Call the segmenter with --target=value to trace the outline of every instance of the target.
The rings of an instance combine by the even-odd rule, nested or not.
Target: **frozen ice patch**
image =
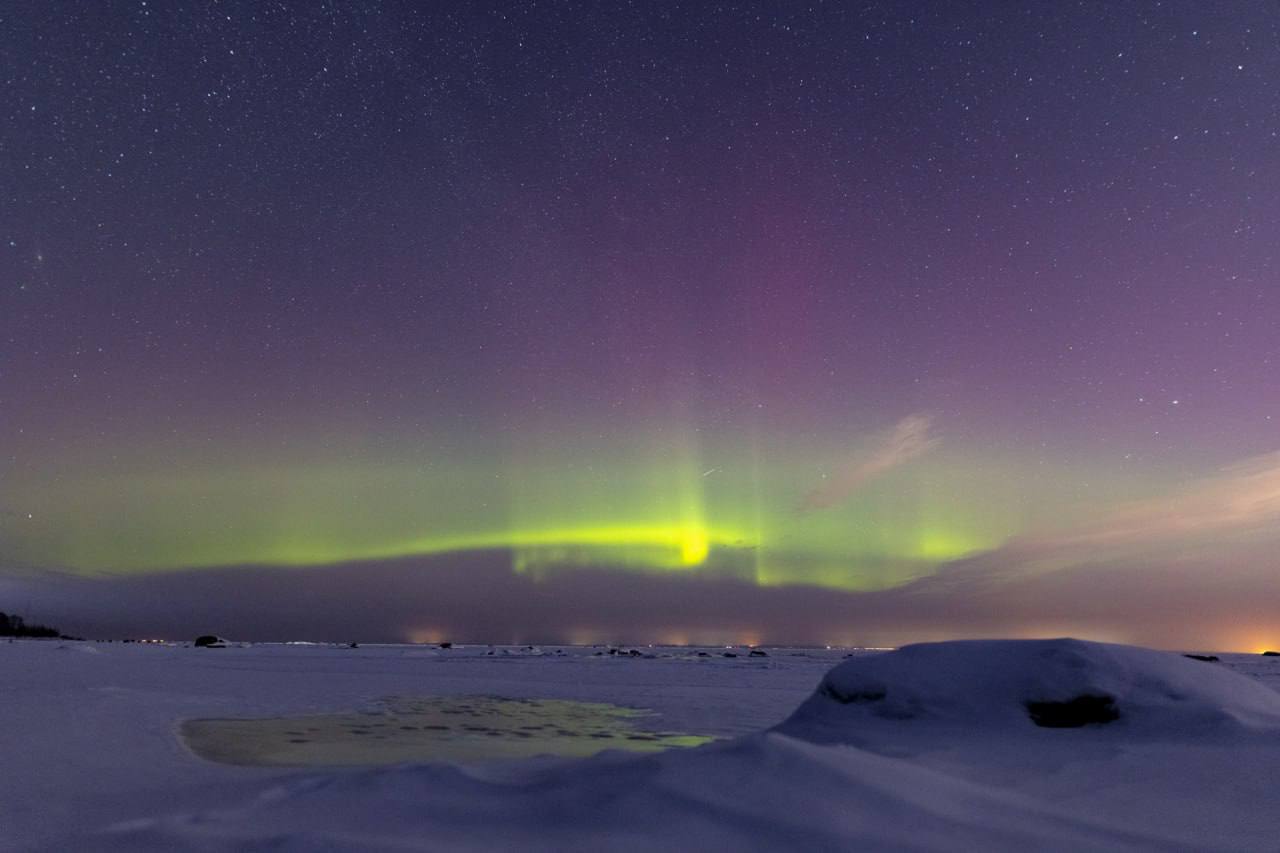
[[[650,713],[609,704],[540,699],[518,699],[489,696],[452,696],[423,698],[391,697],[364,711],[324,715],[251,719],[193,719],[181,724],[180,733],[187,746],[200,758],[225,764],[267,766],[374,766],[420,761],[471,761],[526,758],[541,755],[585,757],[607,749],[647,752],[706,744],[712,737],[676,732],[646,730],[638,726]]]

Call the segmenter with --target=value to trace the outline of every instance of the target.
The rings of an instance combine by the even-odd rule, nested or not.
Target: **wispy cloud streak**
[[[1125,504],[1095,523],[1061,535],[1028,540],[1023,545],[1039,545],[1054,549],[1076,547],[1084,548],[1137,545],[1163,545],[1176,540],[1241,532],[1280,521],[1280,451],[1242,461],[1227,468],[1218,474],[1195,481],[1175,494]]]
[[[931,434],[932,420],[928,416],[916,414],[904,418],[893,427],[869,457],[854,461],[805,495],[800,504],[799,511],[808,512],[829,508],[845,502],[868,483],[896,467],[924,455],[938,446],[940,440]]]

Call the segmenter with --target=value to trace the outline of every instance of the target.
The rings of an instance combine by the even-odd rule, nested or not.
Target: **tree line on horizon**
[[[61,636],[61,632],[57,629],[49,626],[38,624],[28,624],[23,617],[16,615],[11,616],[0,610],[0,637],[22,637],[45,638],[57,638]]]

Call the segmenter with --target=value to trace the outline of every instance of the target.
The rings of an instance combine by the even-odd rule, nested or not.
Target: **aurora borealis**
[[[593,447],[584,465],[581,448],[548,452],[522,464],[445,463],[361,460],[360,464],[305,463],[140,471],[132,461],[125,471],[98,474],[90,483],[75,478],[63,487],[28,487],[30,515],[11,544],[18,559],[31,564],[44,559],[75,570],[112,573],[249,564],[298,566],[509,547],[516,570],[552,570],[559,564],[672,571],[725,570],[762,584],[809,582],[849,589],[881,587],[913,576],[945,560],[994,545],[1015,530],[1020,512],[1003,476],[954,460],[939,460],[840,501],[837,512],[803,508],[796,499],[810,482],[760,460],[743,466],[748,451],[726,447],[711,460],[682,460],[667,448]],[[984,482],[987,499],[981,507],[967,505],[963,490]]]
[[[246,599],[266,589],[280,611],[303,599],[316,621],[379,637],[580,638],[672,639],[889,642],[957,634],[1066,632],[1161,643],[1280,644],[1280,618],[1265,616],[1277,506],[1270,485],[1280,438],[1280,280],[1280,14],[1272,4],[594,4],[206,3],[177,8],[155,3],[34,4],[0,13],[0,200],[0,590],[75,626],[139,634],[198,611],[225,633],[271,634]]]

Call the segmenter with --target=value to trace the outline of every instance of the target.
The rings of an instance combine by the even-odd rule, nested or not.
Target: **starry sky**
[[[0,602],[65,627],[105,634],[208,631],[249,638],[477,639],[498,641],[795,642],[893,643],[949,636],[1066,634],[1187,647],[1280,646],[1280,532],[1280,9],[1270,2],[664,3],[160,2],[10,3],[0,15]]]

